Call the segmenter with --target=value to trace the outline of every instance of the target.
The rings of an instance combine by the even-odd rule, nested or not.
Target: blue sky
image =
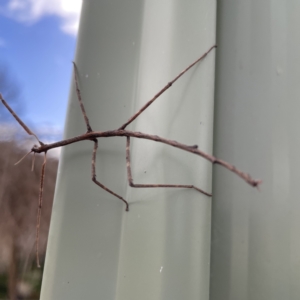
[[[72,69],[72,62],[75,52],[77,31],[81,5],[81,0],[0,0],[0,64],[4,65],[10,76],[10,81],[20,88],[20,100],[24,108],[21,112],[22,118],[32,126],[39,126],[52,129],[61,134],[63,130],[66,112]],[[4,96],[6,91],[0,91]],[[6,98],[9,104],[10,99]]]

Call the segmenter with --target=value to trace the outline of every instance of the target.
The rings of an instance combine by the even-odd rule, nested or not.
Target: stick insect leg
[[[36,254],[37,266],[40,267],[39,258],[39,242],[40,224],[42,208],[43,193],[44,183],[45,172],[46,162],[46,151],[44,154],[44,160],[41,171],[40,187],[39,198],[37,214],[36,234]]]
[[[98,147],[98,143],[97,139],[96,139],[92,141],[94,141],[94,146],[92,158],[92,181],[106,191],[111,194],[118,198],[126,204],[126,211],[129,211],[129,205],[127,201],[123,198],[109,189],[98,181],[97,182],[96,175],[96,166],[95,168],[96,160],[96,152]]]
[[[190,69],[195,65],[206,57],[213,49],[217,47],[217,45],[214,45],[208,49],[203,55],[191,64],[179,74],[171,81],[167,83],[167,85],[163,88],[151,99],[138,111],[125,123],[119,128],[119,130],[123,130],[133,121],[149,106],[161,95],[168,89],[183,75]]]
[[[11,114],[22,127],[28,134],[34,136],[36,138],[40,145],[44,145],[32,131],[27,126],[18,116],[3,98],[1,92],[0,94],[0,100],[1,100],[3,104]]]
[[[131,137],[127,136],[126,149],[126,159],[127,171],[128,181],[130,186],[136,188],[164,188],[162,187],[169,188],[191,188],[196,190],[201,193],[211,197],[213,195],[198,188],[193,185],[185,185],[165,184],[135,184],[134,185],[131,171],[130,154],[130,138]]]
[[[86,112],[82,101],[81,94],[79,87],[77,73],[77,68],[75,62],[73,62],[74,70],[74,76],[76,88],[77,97],[79,102],[82,113],[84,117],[85,122],[87,127],[87,132],[92,132],[92,129],[89,123],[89,120],[86,114]]]

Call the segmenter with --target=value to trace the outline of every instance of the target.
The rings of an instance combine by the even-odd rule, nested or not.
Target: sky
[[[75,54],[76,40],[81,8],[81,0],[0,0],[0,67],[4,77],[9,78],[10,86],[16,87],[12,91],[19,91],[20,115],[29,126],[37,127],[46,132],[50,130],[61,139],[63,131],[72,72],[72,62]],[[4,91],[0,91],[8,103],[13,103],[13,95]],[[13,121],[12,117],[5,122]]]

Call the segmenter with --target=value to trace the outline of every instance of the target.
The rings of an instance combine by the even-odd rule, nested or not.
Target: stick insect
[[[197,145],[190,146],[171,140],[154,135],[144,133],[135,131],[126,130],[126,127],[131,123],[158,98],[167,90],[182,76],[189,70],[207,56],[217,46],[213,45],[200,57],[192,63],[172,80],[165,85],[161,90],[140,109],[136,113],[130,117],[128,121],[116,129],[104,132],[100,131],[94,131],[91,126],[84,107],[79,86],[77,74],[77,68],[75,62],[73,62],[74,70],[74,78],[77,96],[86,126],[87,132],[81,135],[49,144],[45,144],[38,139],[37,135],[32,132],[10,107],[0,93],[0,98],[2,102],[12,115],[28,134],[34,136],[37,140],[40,146],[34,145],[26,155],[31,154],[44,153],[44,160],[41,171],[40,186],[37,214],[36,237],[36,257],[38,266],[40,266],[39,261],[39,231],[41,215],[43,195],[43,191],[45,172],[47,151],[51,149],[64,146],[81,141],[88,140],[92,141],[94,145],[92,155],[91,170],[92,168],[92,181],[97,185],[109,193],[121,200],[125,205],[125,210],[129,212],[129,203],[121,196],[117,194],[96,179],[96,154],[98,146],[98,138],[105,137],[114,137],[112,136],[126,137],[126,159],[128,183],[132,188],[184,188],[193,189],[207,196],[212,196],[211,194],[193,185],[173,184],[138,184],[134,183],[131,171],[130,154],[130,137],[137,138],[146,139],[166,144],[200,156],[214,164],[218,164],[226,168],[236,174],[253,187],[258,187],[262,181],[253,179],[250,175],[239,170],[234,166],[223,160],[217,158],[200,150]]]

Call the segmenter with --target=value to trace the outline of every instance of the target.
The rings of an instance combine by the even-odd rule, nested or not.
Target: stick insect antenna
[[[193,185],[172,184],[135,184],[133,181],[131,169],[130,150],[130,138],[131,137],[127,136],[126,141],[126,157],[127,175],[128,181],[130,186],[134,188],[189,188],[194,189],[203,194],[210,197],[213,195],[209,193],[208,193],[201,189]]]
[[[33,153],[32,164],[31,171],[34,171],[35,159],[36,152],[35,154],[35,152]]]
[[[33,151],[31,150],[23,156],[19,161],[14,164],[14,165],[18,165],[21,161],[27,157],[27,155],[28,155]]]

